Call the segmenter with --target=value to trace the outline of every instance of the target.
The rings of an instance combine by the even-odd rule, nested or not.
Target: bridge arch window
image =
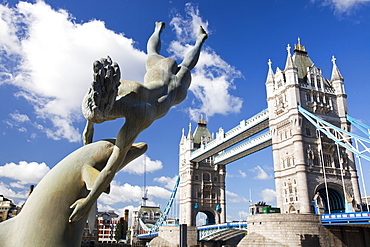
[[[311,95],[308,93],[306,93],[306,101],[309,102],[311,101]]]
[[[331,213],[337,213],[344,212],[345,210],[344,202],[344,198],[340,191],[339,190],[329,187],[328,190],[328,196],[327,196],[325,187],[321,186],[322,188],[318,190],[324,209],[325,213],[329,213],[329,210],[328,203],[330,206]],[[329,204],[327,200],[327,199],[329,196]],[[338,188],[339,189],[339,186],[337,186]]]
[[[319,101],[322,103],[324,103],[323,96],[320,95],[319,97]]]
[[[306,136],[311,136],[311,129],[308,127],[305,128]]]
[[[203,198],[209,199],[210,197],[210,192],[208,191],[204,191],[203,197],[204,196]]]
[[[203,181],[210,181],[210,174],[208,173],[203,173]]]
[[[293,194],[293,189],[291,184],[290,183],[288,189],[289,187],[289,194]]]
[[[286,159],[287,163],[287,167],[290,167],[291,166],[290,162],[290,158],[289,157]]]
[[[332,158],[330,154],[325,154],[325,152],[323,156],[324,160],[324,165],[327,167],[331,167],[332,165]]]

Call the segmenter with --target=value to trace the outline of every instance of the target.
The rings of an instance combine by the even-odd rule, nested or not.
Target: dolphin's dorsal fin
[[[82,178],[86,185],[87,190],[91,190],[92,189],[97,177],[100,173],[100,171],[93,167],[89,165],[87,165],[83,168],[82,177]],[[104,192],[106,192],[108,195],[110,191],[110,185],[109,185]]]

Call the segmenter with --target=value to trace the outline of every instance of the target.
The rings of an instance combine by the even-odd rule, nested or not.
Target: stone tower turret
[[[189,226],[196,226],[196,217],[199,212],[204,212],[207,216],[207,224],[223,223],[226,222],[225,178],[225,165],[214,165],[212,156],[209,158],[200,162],[192,162],[190,158],[191,152],[204,146],[213,140],[213,138],[207,127],[205,120],[200,119],[193,135],[191,128],[191,124],[187,137],[184,136],[184,130],[180,143],[180,159],[179,164],[180,182],[179,187],[180,193],[180,224],[186,224]]]
[[[273,73],[270,59],[266,85],[270,130],[272,134],[272,146],[274,163],[277,203],[283,213],[314,213],[314,198],[320,197],[322,203],[320,207],[326,212],[330,207],[332,212],[345,210],[346,203],[353,202],[353,206],[360,202],[360,197],[353,155],[337,145],[330,139],[317,132],[313,125],[300,115],[297,106],[301,106],[312,113],[336,126],[348,131],[350,127],[344,115],[348,112],[344,87],[344,81],[333,58],[333,68],[331,80],[325,79],[321,71],[311,60],[305,48],[298,40],[292,56],[290,46],[286,47],[288,53],[284,71],[276,68],[276,73]],[[341,180],[341,166],[344,166],[344,181]],[[326,183],[323,177],[324,169],[326,173]],[[341,185],[345,183],[345,191]]]

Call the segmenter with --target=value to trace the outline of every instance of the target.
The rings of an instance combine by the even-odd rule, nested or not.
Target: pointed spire
[[[183,127],[182,130],[182,134],[180,142],[180,144],[183,144],[185,140],[185,138],[186,138],[184,133],[185,131]]]
[[[288,44],[286,49],[287,49],[288,54],[285,67],[285,70],[290,69],[291,69],[295,68],[292,57],[291,53],[290,49],[291,51],[291,48],[289,44]]]
[[[193,140],[194,139],[192,131],[192,126],[190,122],[189,124],[189,130],[187,138]]]
[[[274,74],[272,68],[272,64],[271,59],[268,60],[268,64],[269,70],[268,68],[268,73],[266,81],[266,83],[273,82],[274,80]]]
[[[295,46],[295,51],[298,50],[296,51],[306,52],[305,46],[302,46],[300,42],[300,38],[298,36],[298,44],[293,45]]]
[[[289,43],[286,48],[288,53],[288,56],[291,56],[291,47]]]
[[[336,64],[336,59],[333,55],[332,58],[332,60],[331,60],[333,64],[332,74],[331,79],[331,81],[338,80],[343,80],[343,78]]]

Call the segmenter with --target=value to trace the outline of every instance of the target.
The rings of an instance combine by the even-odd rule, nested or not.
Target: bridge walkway
[[[269,128],[269,113],[267,109],[246,120],[241,121],[240,124],[229,131],[223,134],[219,134],[216,139],[202,146],[198,149],[192,152],[190,159],[193,162],[199,162],[212,156],[213,156],[226,149],[264,130]]]

